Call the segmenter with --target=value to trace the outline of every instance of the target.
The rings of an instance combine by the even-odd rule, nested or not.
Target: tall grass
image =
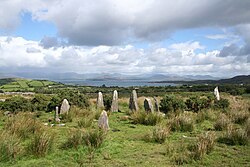
[[[16,115],[15,115],[12,117],[8,118],[8,119],[4,127],[4,129],[5,129],[11,133],[11,134],[15,134],[23,139],[25,139],[27,138],[36,132],[40,131],[42,127],[41,123],[35,118],[34,118],[32,114],[28,113],[20,113]]]
[[[78,149],[79,146],[82,145],[83,139],[84,131],[80,129],[73,129],[71,130],[70,130],[68,134],[67,140],[64,144],[63,142],[63,145],[60,147],[64,149],[70,148],[73,148]]]
[[[2,131],[0,135],[0,161],[4,162],[7,161],[12,161],[16,159],[17,157],[21,152],[22,150],[21,145],[20,141],[21,142],[20,138],[14,134],[10,134],[6,131]]]
[[[134,112],[131,116],[132,121],[133,119],[133,123],[138,124],[149,125],[153,126],[159,123],[163,120],[163,116],[156,112],[157,113],[148,113],[141,111],[137,111],[139,112]]]
[[[186,115],[180,115],[178,116],[177,116],[169,120],[168,124],[169,124],[171,131],[176,131],[189,132],[193,131],[194,127],[194,123],[191,117]]]
[[[239,124],[243,125],[247,121],[249,117],[249,113],[246,111],[235,111],[230,114],[232,115],[230,115],[233,122]]]
[[[168,136],[170,132],[170,128],[169,127],[157,126],[159,127],[155,127],[153,130],[153,136],[152,136],[154,141],[161,144],[165,142],[167,137],[168,137]]]
[[[231,122],[229,118],[224,114],[220,114],[218,118],[214,124],[214,126],[215,130],[219,131],[226,130],[230,124]]]
[[[28,152],[38,157],[41,157],[46,155],[51,151],[52,151],[53,146],[54,142],[54,135],[53,135],[47,131],[43,130],[45,131],[42,131],[35,133],[34,137],[33,137],[28,146]]]

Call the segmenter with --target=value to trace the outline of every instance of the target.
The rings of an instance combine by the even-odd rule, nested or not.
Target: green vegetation
[[[44,83],[42,88],[33,88],[38,94],[25,96],[21,95],[0,95],[6,102],[0,102],[0,166],[13,167],[29,166],[46,166],[50,167],[57,166],[126,166],[173,166],[177,165],[186,166],[217,166],[221,164],[225,166],[248,166],[250,154],[250,101],[248,96],[233,96],[226,92],[221,93],[222,101],[220,102],[211,97],[213,89],[203,92],[196,92],[184,91],[188,87],[161,87],[157,88],[139,87],[138,94],[139,111],[133,113],[128,110],[128,98],[132,88],[110,88],[65,86],[59,87],[46,87]],[[101,110],[97,109],[95,103],[97,92],[102,90],[107,110],[111,102],[112,95],[114,89],[119,90],[119,112],[108,113],[110,130],[104,131],[98,128],[98,120]],[[146,113],[143,108],[144,95],[156,96],[160,103],[162,113]],[[68,115],[60,115],[60,123],[53,121],[55,107],[59,106],[64,98],[68,99],[71,107]],[[9,115],[4,115],[5,111],[10,111]]]

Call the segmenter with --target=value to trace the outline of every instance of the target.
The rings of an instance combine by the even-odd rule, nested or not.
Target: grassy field
[[[37,80],[19,79],[1,79],[6,81],[7,82],[1,81],[2,85],[0,85],[0,89],[7,92],[22,91],[34,91],[35,88],[44,87],[53,86],[57,86],[62,85],[56,82],[44,80]]]
[[[42,125],[54,117],[54,113],[40,113],[38,118],[37,113],[23,114],[18,114],[14,118],[5,116],[0,113],[0,130],[3,138],[8,133],[12,137],[11,132],[15,132],[16,138],[20,139],[19,142],[13,142],[11,146],[19,148],[10,160],[0,161],[0,166],[28,167],[41,166],[55,167],[73,166],[71,167],[88,166],[141,166],[145,167],[158,166],[229,166],[250,166],[250,152],[249,137],[243,136],[250,132],[250,123],[249,114],[250,103],[249,98],[237,97],[231,96],[223,93],[222,97],[230,100],[230,108],[227,110],[220,110],[208,109],[197,113],[187,112],[176,114],[167,114],[164,118],[160,115],[151,115],[160,119],[153,125],[145,125],[134,122],[142,115],[136,114],[130,114],[128,107],[128,98],[123,98],[119,99],[119,108],[121,112],[115,113],[109,113],[109,122],[110,130],[104,134],[104,141],[101,143],[101,137],[96,134],[92,139],[100,139],[101,146],[96,148],[92,147],[80,140],[86,139],[86,134],[93,130],[98,130],[97,125],[97,121],[100,111],[95,108],[95,100],[91,98],[91,107],[88,109],[82,109],[73,106],[68,117],[63,120],[66,126],[60,127],[58,125],[51,127]],[[48,140],[39,145],[42,149],[48,143],[52,142],[51,150],[42,155],[37,155],[29,149],[31,144],[40,132],[47,134]],[[243,141],[243,143],[229,144],[220,140],[229,133],[236,134],[235,141]],[[143,101],[145,97],[140,97],[138,100],[141,112],[143,112]],[[183,129],[173,130],[179,120],[183,125]],[[0,152],[3,153],[3,140],[0,140]],[[229,130],[232,128],[236,129],[237,134]],[[185,98],[189,93],[181,95]],[[27,130],[33,125],[30,132]],[[155,140],[164,138],[167,140]],[[203,143],[211,143],[207,145]]]

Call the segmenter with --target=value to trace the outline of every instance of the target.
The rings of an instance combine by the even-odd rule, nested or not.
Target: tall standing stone
[[[215,97],[219,102],[220,98],[218,87],[219,86],[215,87],[214,92]]]
[[[104,105],[102,92],[98,92],[97,101],[96,102],[97,108],[104,108]]]
[[[133,90],[130,96],[129,103],[129,109],[132,111],[138,111],[139,107],[138,109],[137,99],[137,95],[136,90]]]
[[[118,112],[118,94],[117,90],[114,90],[112,102],[111,108],[111,112]]]
[[[144,100],[144,107],[145,111],[149,113],[150,112],[154,112],[154,106],[152,104],[151,99],[147,98]]]
[[[157,112],[159,112],[159,104],[156,98],[157,97],[153,97],[154,101],[154,105],[156,113]]]
[[[56,106],[55,115],[54,117],[56,118],[54,118],[56,122],[60,122],[59,115],[59,110],[58,106]]]
[[[66,114],[64,113],[68,114],[68,112],[70,108],[70,107],[69,103],[67,99],[64,99],[61,106],[60,110],[60,114]]]
[[[99,118],[98,123],[98,127],[104,130],[108,130],[109,129],[108,118],[107,112],[104,110],[103,110]]]

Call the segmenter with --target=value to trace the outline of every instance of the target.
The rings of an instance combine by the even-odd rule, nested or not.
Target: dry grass
[[[176,116],[168,121],[168,123],[170,127],[171,131],[176,131],[189,132],[193,131],[194,127],[194,123],[192,117],[192,116],[181,114],[183,115]]]
[[[231,122],[230,120],[225,114],[221,113],[218,118],[214,124],[214,126],[215,130],[219,131],[226,130]]]

